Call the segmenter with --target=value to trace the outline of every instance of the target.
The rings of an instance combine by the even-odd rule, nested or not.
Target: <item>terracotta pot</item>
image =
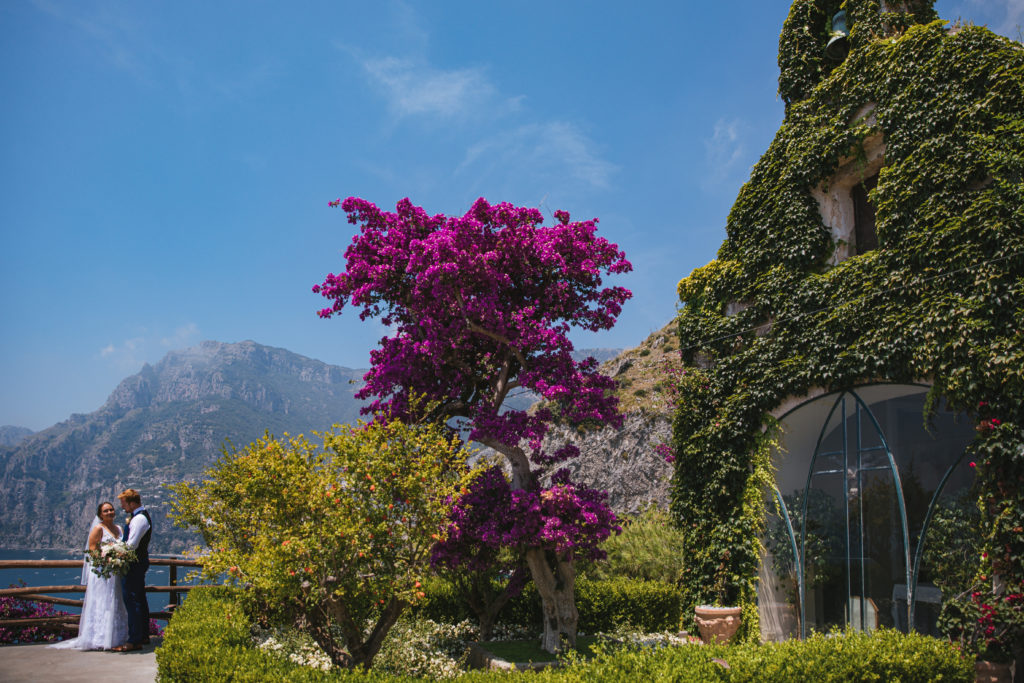
[[[1011,671],[1011,666],[1009,662],[995,662],[984,660],[977,660],[975,665],[976,679],[976,683],[1012,683],[1013,678]]]
[[[697,606],[695,610],[695,620],[704,643],[726,643],[735,634],[739,627],[741,619],[741,607],[727,607]]]

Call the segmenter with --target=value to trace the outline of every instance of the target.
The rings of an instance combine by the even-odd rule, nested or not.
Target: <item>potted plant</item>
[[[707,644],[728,642],[736,633],[741,623],[741,607],[726,604],[727,593],[726,582],[727,563],[730,552],[726,549],[715,575],[713,590],[715,598],[712,605],[699,605],[695,607],[695,621],[703,641]]]
[[[740,625],[742,608],[737,606],[700,605],[695,608],[695,620],[702,639],[706,644],[719,643],[726,643],[734,636]]]

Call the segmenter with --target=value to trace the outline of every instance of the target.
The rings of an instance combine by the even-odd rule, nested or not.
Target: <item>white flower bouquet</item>
[[[137,556],[135,551],[123,541],[115,540],[100,544],[97,549],[88,551],[88,560],[92,567],[93,573],[102,578],[109,578],[114,575],[123,576],[127,573],[132,563],[137,562]]]

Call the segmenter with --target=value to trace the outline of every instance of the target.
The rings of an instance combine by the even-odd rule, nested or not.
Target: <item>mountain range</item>
[[[307,433],[358,420],[361,403],[353,396],[362,385],[364,370],[335,366],[250,341],[231,344],[207,341],[196,347],[169,353],[160,361],[123,380],[97,412],[76,415],[38,433],[21,427],[0,427],[0,548],[73,548],[82,545],[97,505],[129,487],[138,489],[155,522],[155,553],[180,553],[195,545],[198,538],[186,530],[175,528],[169,519],[168,493],[162,485],[198,478],[220,455],[226,444],[245,445],[268,432],[277,435]],[[552,440],[576,442],[583,454],[572,466],[580,480],[609,490],[614,508],[630,512],[652,501],[663,505],[667,499],[667,483],[671,468],[654,456],[653,447],[668,437],[668,412],[656,389],[635,388],[642,378],[664,370],[659,364],[672,354],[650,353],[670,336],[662,329],[634,350],[584,349],[575,354],[604,360],[603,371],[618,378],[623,406],[629,409],[624,429],[586,432],[565,428],[553,429]],[[512,408],[525,409],[538,397],[525,393],[515,398]]]
[[[130,487],[140,491],[162,537],[157,552],[179,552],[194,541],[189,533],[172,527],[166,516],[169,510],[164,484],[195,478],[218,458],[226,441],[241,446],[269,432],[278,435],[303,433],[357,420],[360,404],[354,397],[365,371],[335,366],[249,341],[231,344],[207,341],[196,347],[169,353],[159,362],[122,381],[99,410],[86,415],[79,414],[40,432],[26,435],[13,446],[0,447],[0,548],[46,547],[71,548],[83,543],[97,504]]]

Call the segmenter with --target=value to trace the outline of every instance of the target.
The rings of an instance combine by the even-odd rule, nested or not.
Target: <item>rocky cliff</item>
[[[5,425],[0,427],[0,446],[15,446],[27,437],[34,433],[32,430],[24,427]]]
[[[667,509],[672,466],[653,450],[670,438],[670,420],[667,416],[636,411],[627,413],[621,429],[604,428],[599,430],[584,432],[561,426],[554,427],[548,434],[547,443],[556,446],[569,442],[580,448],[580,456],[566,464],[574,480],[608,492],[610,505],[619,514],[634,514],[653,504]]]
[[[618,513],[633,514],[652,504],[667,508],[669,497],[669,482],[673,469],[655,450],[657,446],[668,441],[671,435],[672,402],[669,393],[671,374],[681,369],[674,324],[670,324],[653,333],[638,346],[620,353],[602,364],[602,372],[616,378],[621,411],[626,415],[621,429],[604,428],[590,431],[558,424],[550,430],[545,442],[545,449],[554,450],[565,443],[572,443],[580,449],[580,456],[565,465],[575,480],[594,488],[608,490],[610,504]]]
[[[178,552],[193,541],[186,532],[171,527],[164,484],[196,477],[217,458],[226,442],[243,445],[269,431],[275,434],[308,432],[356,420],[360,405],[353,397],[364,371],[334,366],[249,341],[233,344],[206,342],[197,347],[169,353],[163,360],[122,381],[99,410],[87,415],[72,415],[70,419],[25,438],[12,447],[0,447],[0,546],[8,548],[33,547],[76,547],[82,544],[96,505],[103,500],[111,500],[127,486],[138,489],[155,518],[154,552]]]

